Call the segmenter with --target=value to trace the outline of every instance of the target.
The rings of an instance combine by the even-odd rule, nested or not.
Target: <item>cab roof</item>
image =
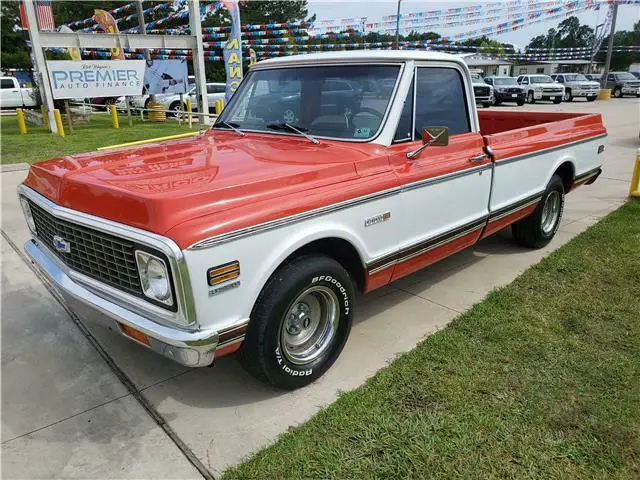
[[[386,62],[423,61],[440,61],[453,62],[466,67],[466,64],[461,56],[438,52],[409,50],[363,50],[359,51],[324,52],[294,55],[263,60],[253,65],[251,68],[272,67],[289,65],[312,64],[324,64],[327,62],[344,62],[363,61]]]

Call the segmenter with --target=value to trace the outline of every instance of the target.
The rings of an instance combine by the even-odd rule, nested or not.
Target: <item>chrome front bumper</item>
[[[100,324],[118,332],[127,338],[179,363],[192,367],[208,366],[213,362],[219,336],[217,332],[209,330],[185,330],[171,327],[154,322],[128,309],[102,298],[71,279],[60,267],[46,247],[31,239],[25,245],[25,250],[33,263],[63,297],[70,308],[84,319]],[[122,332],[120,325],[125,325],[145,334],[149,340],[149,347]]]

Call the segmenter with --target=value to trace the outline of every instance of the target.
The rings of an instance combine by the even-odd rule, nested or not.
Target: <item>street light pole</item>
[[[613,3],[611,8],[613,9],[612,14],[611,29],[610,29],[607,52],[604,70],[600,80],[601,88],[606,88],[607,78],[610,68],[611,56],[612,58],[613,45],[618,7],[618,3]]]
[[[400,20],[400,16],[401,0],[397,0],[397,6],[396,27],[395,49],[399,49],[399,37],[400,25],[399,27]]]

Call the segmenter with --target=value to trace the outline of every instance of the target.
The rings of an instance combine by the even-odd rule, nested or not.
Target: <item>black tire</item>
[[[565,195],[562,179],[558,175],[554,175],[549,182],[540,202],[535,210],[528,216],[520,220],[512,225],[512,231],[515,241],[520,245],[531,248],[541,248],[547,245],[554,237],[559,227],[562,217],[564,207]],[[544,214],[546,201],[553,195],[559,195],[559,203],[557,213],[552,224],[547,224],[549,228],[544,228],[543,224],[546,217]]]
[[[592,97],[587,97],[587,101],[590,102],[592,102],[596,100],[598,98],[595,96],[590,96]]]
[[[533,91],[529,91],[526,98],[527,103],[531,104],[535,104],[536,102],[536,101],[534,97]]]
[[[621,87],[615,87],[613,92],[613,96],[616,98],[622,98],[623,94],[622,93]]]
[[[482,105],[484,108],[488,108],[491,107],[492,103],[493,102],[483,102]]]
[[[354,295],[353,285],[349,274],[337,261],[324,255],[312,254],[291,259],[282,265],[271,277],[260,294],[252,311],[249,328],[239,356],[241,364],[250,373],[261,380],[283,389],[293,389],[302,387],[314,381],[325,373],[335,361],[341,352],[349,335],[353,319]],[[288,312],[295,307],[294,302],[309,289],[317,289],[334,294],[336,301],[337,323],[334,327],[334,332],[319,355],[305,363],[296,363],[292,361],[287,346],[283,343],[288,331],[285,332],[285,320]],[[292,313],[288,318],[297,318]],[[296,304],[302,304],[305,297]],[[301,321],[306,322],[310,315]],[[315,338],[312,343],[320,341]]]
[[[557,98],[553,100],[553,103],[556,104],[560,104],[562,101],[562,97],[558,98]]]
[[[564,101],[569,102],[573,101],[573,97],[572,94],[571,89],[566,89],[565,92],[563,99]]]
[[[498,106],[501,105],[502,101],[495,99],[494,100],[493,106],[494,104],[494,106]]]
[[[183,107],[179,101],[174,101],[176,102],[171,103],[169,109],[172,113],[170,114],[175,118],[179,118],[180,114],[187,109]]]
[[[525,101],[523,100],[518,100],[517,103],[518,106],[523,106],[525,103]]]

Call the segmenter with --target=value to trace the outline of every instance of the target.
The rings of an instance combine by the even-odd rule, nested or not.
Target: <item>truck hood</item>
[[[271,134],[248,134],[244,137],[225,131],[209,131],[197,137],[100,152],[93,152],[57,158],[32,165],[25,184],[57,204],[68,208],[161,234],[187,220],[238,207],[246,207],[263,200],[275,201],[280,196],[298,193],[303,195],[310,190],[362,176],[363,169],[370,173],[388,169],[388,161],[377,145],[322,140],[318,146],[303,138]]]

